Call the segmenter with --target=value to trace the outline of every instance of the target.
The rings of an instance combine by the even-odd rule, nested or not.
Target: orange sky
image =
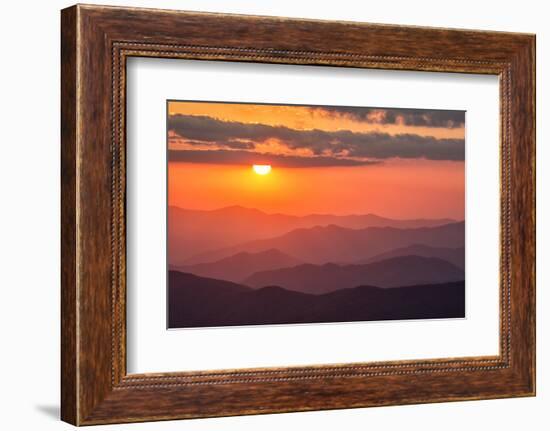
[[[301,215],[316,213],[347,214],[370,213],[396,218],[464,218],[464,162],[456,152],[445,151],[440,154],[439,147],[453,145],[463,152],[464,124],[442,126],[430,117],[432,110],[426,114],[395,111],[397,117],[378,119],[386,112],[370,111],[363,117],[340,112],[297,106],[177,102],[169,102],[169,121],[168,204],[193,209],[215,209],[236,204],[269,212]],[[271,173],[264,176],[253,173],[250,161],[264,161],[264,155],[291,157],[298,162],[283,159],[279,167],[274,160]],[[419,154],[408,151],[409,140]],[[173,127],[170,121],[175,118],[182,120]],[[303,140],[301,132],[312,131]],[[342,163],[364,163],[345,167]],[[448,118],[461,118],[452,112]],[[319,138],[333,140],[329,142],[319,142]],[[383,146],[378,143],[377,137],[384,140]],[[391,152],[394,138],[396,151]],[[320,158],[325,166],[317,166]],[[310,143],[310,136],[319,137]],[[208,162],[204,162],[204,155],[209,156]]]
[[[258,123],[270,125],[283,125],[295,129],[310,129],[333,130],[340,129],[356,131],[378,131],[390,133],[412,133],[427,136],[458,138],[464,138],[464,127],[451,129],[440,127],[415,127],[403,125],[385,124],[375,124],[353,120],[349,118],[342,118],[334,119],[319,111],[308,109],[302,106],[284,105],[270,105],[198,102],[170,102],[168,106],[169,115],[179,114],[198,115],[204,115],[219,119],[239,121],[247,123]]]

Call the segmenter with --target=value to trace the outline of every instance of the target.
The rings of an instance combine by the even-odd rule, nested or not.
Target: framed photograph
[[[535,35],[81,5],[62,10],[62,185],[62,420],[83,425],[528,396],[535,395]]]
[[[168,329],[254,325],[299,324],[420,319],[465,318],[465,231],[464,214],[465,192],[465,111],[331,106],[249,104],[169,100],[167,108],[168,140],[168,317]],[[413,199],[403,198],[411,192]]]

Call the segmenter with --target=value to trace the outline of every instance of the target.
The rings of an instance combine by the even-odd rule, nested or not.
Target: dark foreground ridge
[[[209,278],[199,277],[192,274],[175,271],[169,271],[169,328],[180,328],[280,324],[316,323],[393,320],[445,318],[461,318],[465,316],[465,285],[463,281],[436,284],[386,288],[370,286],[360,286],[319,295],[315,295],[287,290],[277,286],[254,289],[235,283]]]

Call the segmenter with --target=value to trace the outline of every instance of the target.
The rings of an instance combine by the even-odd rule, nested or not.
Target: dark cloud
[[[333,145],[342,151],[346,151],[349,156],[383,159],[396,157],[401,158],[423,158],[431,160],[440,160],[463,161],[465,156],[464,139],[441,139],[411,134],[390,135],[385,133],[355,133],[347,131],[337,132],[340,141]]]
[[[250,141],[230,140],[226,141],[221,143],[218,143],[218,147],[222,148],[237,149],[255,149],[255,143]],[[193,146],[201,146],[206,145],[204,141],[189,140],[185,140],[185,144]],[[170,143],[176,143],[182,138],[178,136],[173,136],[175,137],[170,137]]]
[[[182,162],[239,165],[268,164],[273,166],[294,168],[301,167],[318,167],[341,166],[355,166],[370,165],[380,163],[375,161],[366,161],[341,158],[313,156],[297,156],[265,154],[250,151],[230,150],[170,150],[168,155],[169,161],[173,162],[178,161]]]
[[[276,139],[290,150],[308,149],[314,156],[325,157],[329,160],[346,159],[384,159],[396,157],[403,158],[423,158],[431,160],[444,160],[463,161],[465,156],[464,139],[440,139],[412,134],[392,135],[378,132],[360,133],[347,130],[332,131],[314,130],[298,130],[280,126],[221,121],[210,117],[182,115],[169,116],[168,128],[175,135],[195,145],[199,144],[215,150],[222,148],[234,150],[253,150],[257,144],[262,143],[270,139]]]
[[[317,112],[323,113],[329,116],[350,118],[354,120],[375,124],[403,124],[409,126],[437,127],[448,128],[457,128],[464,127],[465,121],[465,111],[445,110],[407,109],[375,108],[347,107],[314,107]]]

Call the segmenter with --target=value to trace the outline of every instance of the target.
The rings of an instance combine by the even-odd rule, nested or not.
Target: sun
[[[252,168],[255,173],[259,175],[266,175],[270,173],[271,171],[271,165],[253,165]]]

